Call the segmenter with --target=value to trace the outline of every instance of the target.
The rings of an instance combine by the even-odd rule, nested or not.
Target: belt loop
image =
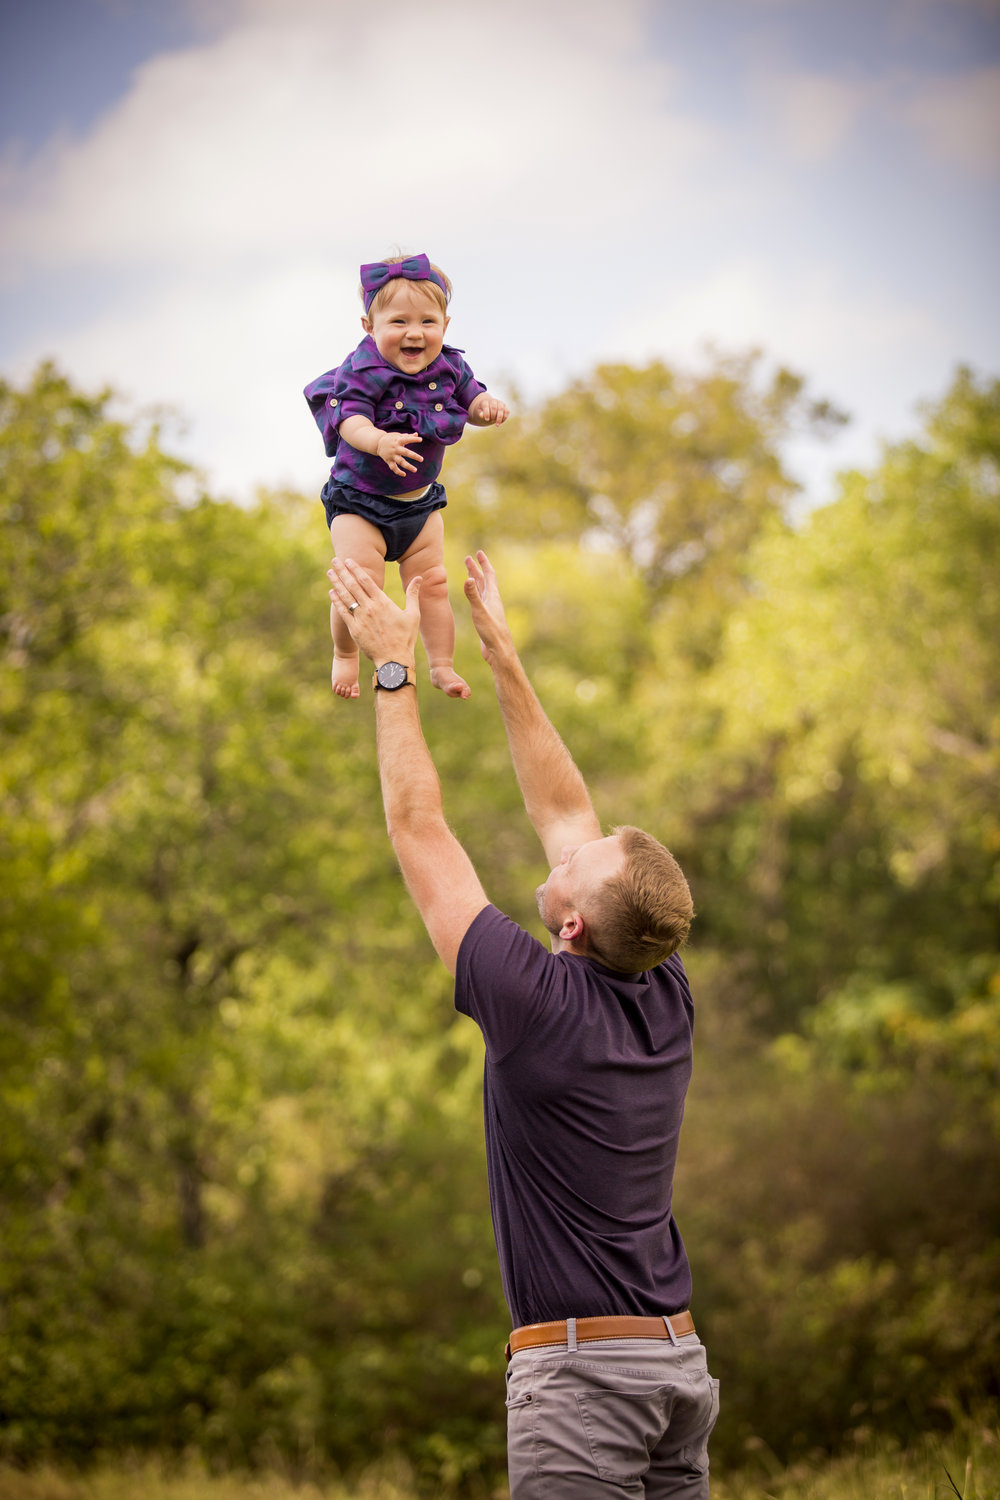
[[[577,1339],[577,1320],[574,1316],[566,1319],[567,1339],[568,1352],[577,1352],[578,1348]]]
[[[679,1342],[675,1333],[669,1316],[663,1314],[663,1320],[672,1345],[676,1347]]]

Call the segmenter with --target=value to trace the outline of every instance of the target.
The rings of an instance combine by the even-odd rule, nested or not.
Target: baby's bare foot
[[[355,653],[350,655],[342,656],[336,653],[333,661],[331,675],[332,691],[339,696],[350,699],[359,697],[359,656]]]
[[[455,672],[454,668],[449,664],[431,665],[429,672],[430,681],[433,686],[445,692],[448,697],[464,699],[470,698],[471,690],[463,678]]]

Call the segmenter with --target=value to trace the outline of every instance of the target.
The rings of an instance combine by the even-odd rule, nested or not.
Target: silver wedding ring
[[[356,601],[351,603],[348,607],[348,612],[352,613],[359,608],[359,603]]]

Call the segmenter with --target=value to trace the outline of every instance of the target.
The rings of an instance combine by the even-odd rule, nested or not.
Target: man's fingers
[[[350,590],[336,573],[331,568],[327,575],[333,585],[329,591],[329,597],[341,615],[350,623],[359,605]]]
[[[411,606],[411,603],[419,605],[419,600],[420,590],[423,582],[422,575],[416,575],[408,584],[405,591],[405,606],[408,610]]]
[[[366,570],[352,558],[348,556],[343,561],[342,566],[350,575],[352,581],[359,587],[362,592],[372,598],[377,597],[382,592],[374,582]]]
[[[482,605],[485,582],[482,572],[474,560],[470,557],[466,557],[467,577],[464,582],[464,592],[472,605]]]
[[[349,612],[353,616],[352,604],[357,606],[366,601],[375,599],[381,591],[377,587],[365,569],[349,557],[344,559],[333,558],[327,575],[333,583],[336,593],[331,589],[331,598],[345,613]]]

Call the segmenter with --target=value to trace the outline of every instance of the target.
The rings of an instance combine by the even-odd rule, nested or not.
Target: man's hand
[[[455,974],[460,946],[469,926],[489,902],[470,860],[448,826],[443,813],[441,785],[422,733],[416,692],[376,692],[375,721],[378,764],[388,831],[408,888],[420,912],[436,950],[451,974]],[[331,600],[364,654],[378,666],[391,659],[412,666],[420,616],[419,599],[421,577],[413,578],[406,591],[405,608],[400,610],[353,559],[334,559],[328,572]]]
[[[372,580],[364,569],[351,558],[341,560],[334,557],[327,575],[331,582],[330,598],[360,649],[377,666],[393,659],[409,667],[415,665],[415,646],[420,620],[419,598],[422,579],[419,575],[411,580],[406,590],[405,607],[402,611]]]
[[[495,665],[501,655],[513,650],[513,640],[508,626],[495,572],[484,551],[478,550],[475,561],[470,555],[465,560],[468,575],[464,583],[464,591],[469,603],[473,623],[480,637],[482,656],[491,666]]]
[[[474,399],[468,409],[468,419],[475,425],[484,426],[493,425],[500,426],[506,421],[510,413],[506,404],[487,392],[481,392]]]
[[[416,467],[421,461],[420,455],[410,449],[409,445],[423,441],[419,435],[395,432],[380,432],[375,450],[378,457],[385,462],[392,472],[401,476],[416,472]]]
[[[554,727],[545,714],[519,660],[505,615],[496,575],[484,551],[465,559],[468,575],[463,586],[475,627],[480,637],[482,654],[491,669],[516,773],[527,812],[553,868],[559,864],[563,848],[600,839],[601,830],[582,776]]]

